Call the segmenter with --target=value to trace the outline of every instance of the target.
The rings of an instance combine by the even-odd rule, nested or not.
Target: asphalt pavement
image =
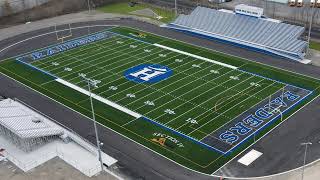
[[[319,111],[320,99],[318,98],[297,113],[267,136],[255,144],[253,148],[264,153],[259,159],[249,166],[246,167],[236,162],[237,158],[228,164],[217,173],[229,176],[244,177],[261,176],[273,174],[292,169],[301,166],[302,160],[303,149],[300,145],[301,142],[310,141],[314,142],[308,154],[307,163],[320,158],[320,144],[316,143],[320,140],[320,115]],[[103,151],[115,158],[119,160],[119,163],[124,172],[136,179],[173,179],[182,180],[214,179],[214,178],[190,171],[166,159],[114,132],[106,128],[99,126],[100,136],[99,138],[104,142]],[[262,54],[226,44],[221,43],[190,36],[171,30],[166,29],[150,24],[128,19],[123,19],[114,21],[106,20],[89,22],[92,25],[121,25],[134,27],[161,35],[215,50],[249,59],[285,69],[315,77],[320,77],[320,68],[314,66],[301,64],[280,58]],[[26,87],[0,74],[0,94],[9,97],[16,97],[77,132],[83,137],[94,143],[94,135],[92,121],[85,117],[42,95],[37,93]],[[4,59],[37,48],[54,43],[54,34],[45,38],[38,38],[12,47],[0,53],[0,59]],[[0,42],[0,50],[14,43],[39,34],[52,31],[52,28],[46,28],[35,31],[26,33],[4,40]],[[87,25],[89,23],[75,23],[72,27]]]

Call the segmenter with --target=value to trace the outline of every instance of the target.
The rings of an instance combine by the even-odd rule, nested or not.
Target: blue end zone
[[[245,138],[240,142],[229,150],[225,152],[218,149],[214,147],[208,145],[202,142],[184,134],[173,129],[157,122],[150,119],[146,117],[142,117],[142,119],[147,121],[151,123],[161,127],[162,128],[170,131],[178,135],[188,139],[211,150],[213,150],[222,154],[226,156],[233,152],[233,151],[239,147],[249,139],[254,136],[258,134],[261,131],[269,126],[273,123],[280,117],[281,117],[281,114],[279,114],[273,118],[267,123],[261,127],[253,133]],[[314,92],[312,91],[307,91],[309,92],[308,95],[307,95],[298,101],[294,103],[291,107],[282,112],[282,116],[283,116],[290,110],[295,107],[307,98]]]
[[[226,152],[225,151],[225,155],[229,155],[232,152],[237,148],[247,141],[247,140],[253,136],[257,135],[258,133],[270,125],[274,122],[280,117],[281,117],[281,114],[280,113],[276,116],[263,126],[257,130],[255,132],[244,139],[235,146]],[[313,91],[309,91],[309,94],[293,104],[291,107],[282,112],[282,116],[283,116],[290,110],[295,107],[300,103],[303,101],[313,93]]]
[[[225,152],[204,143],[200,141],[182,133],[175,130],[162,124],[150,119],[146,117],[142,117],[142,119],[147,121],[171,132],[180,136],[188,139],[194,142],[211,150],[215,151],[224,155],[228,155],[243,144],[244,143],[253,136],[254,136],[264,129],[266,128],[276,121],[281,115],[281,114],[278,114],[268,122],[253,133],[250,135],[246,137],[240,142],[236,145],[227,151]],[[292,85],[276,80],[269,78],[243,70],[237,69],[240,71],[256,76],[266,79],[278,82],[279,83],[287,85],[304,90],[308,92],[308,95],[307,95],[296,102],[289,108],[283,111],[282,115],[284,115],[290,110],[295,107],[307,98],[313,93],[313,91],[303,88]],[[38,68],[30,64],[25,62],[18,59],[16,59],[16,61],[23,64],[52,77],[52,78],[57,79],[58,77],[48,72]],[[140,40],[135,38],[108,31],[109,32],[121,36],[139,41],[144,43],[151,44],[151,43]]]
[[[62,43],[54,43],[54,44],[41,48],[35,49],[37,50],[32,50],[31,52],[42,50],[48,48],[61,44]],[[83,36],[71,39],[64,41],[66,43],[71,41],[80,39],[86,36],[89,36],[87,35],[85,35]],[[21,54],[17,55],[18,56],[14,56],[11,58],[16,58],[24,56],[31,53],[29,52],[31,51]],[[93,35],[99,33],[100,33],[104,31],[108,31],[109,33],[108,29],[113,29],[111,28],[106,28],[106,30],[99,31],[94,33],[90,33],[89,35]],[[53,31],[52,33],[54,33]]]
[[[44,48],[38,49],[32,52],[25,53],[21,55],[15,57],[16,60],[22,60],[30,58],[30,60],[34,61],[36,60],[40,60],[44,58],[64,52],[69,50],[72,49],[95,42],[112,37],[110,32],[106,30],[80,37],[72,39],[71,39],[62,43],[58,43],[53,45],[48,46]]]

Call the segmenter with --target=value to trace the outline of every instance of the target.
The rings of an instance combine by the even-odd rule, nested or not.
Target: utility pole
[[[177,0],[175,0],[175,14],[176,18],[178,15],[177,2]]]
[[[305,146],[304,157],[303,165],[302,172],[301,180],[305,179],[304,178],[304,172],[306,161],[307,153],[308,145],[312,145],[312,143],[311,142],[307,142],[305,143],[301,143],[301,146]]]
[[[92,118],[94,123],[94,127],[96,139],[97,148],[99,161],[100,161],[101,171],[103,171],[103,165],[101,153],[101,147],[102,143],[100,143],[98,133],[96,120],[95,115],[93,104],[91,88],[91,86],[96,87],[97,87],[97,83],[91,79],[86,77],[85,74],[79,74],[80,78],[87,83],[89,93],[91,109],[92,113]]]
[[[310,10],[311,13],[309,25],[308,38],[307,43],[308,41],[308,51],[309,53],[310,45],[310,40],[312,25],[314,12],[314,8],[316,3],[315,2],[311,8],[311,12]]]
[[[90,16],[91,13],[90,0],[87,0],[88,8],[88,13]]]

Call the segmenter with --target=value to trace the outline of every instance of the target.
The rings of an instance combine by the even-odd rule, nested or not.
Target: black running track
[[[308,154],[307,163],[320,158],[320,145],[318,142],[320,139],[320,97],[293,116],[267,136],[255,144],[253,148],[264,154],[250,166],[246,167],[238,163],[236,158],[216,173],[228,176],[239,177],[252,177],[269,175],[285,171],[301,166],[302,162],[303,148],[300,144],[301,142],[310,141],[314,143],[310,148]],[[100,138],[104,144],[103,151],[119,160],[120,171],[136,179],[150,179],[154,180],[163,179],[186,180],[206,180],[219,179],[197,173],[184,168],[170,161],[115,133],[108,129],[99,126]],[[72,27],[91,25],[120,25],[139,28],[143,30],[215,50],[239,56],[274,66],[315,77],[320,77],[320,68],[309,65],[304,65],[278,58],[250,51],[237,47],[221,43],[190,36],[153,25],[129,19],[123,19],[114,21],[107,20],[103,21],[86,22],[73,24]],[[75,112],[66,108],[61,105],[4,76],[0,74],[0,95],[8,97],[16,97],[63,124],[72,129],[85,138],[94,143],[94,133],[91,121]],[[0,60],[9,57],[38,48],[54,43],[55,35],[50,35],[45,38],[35,39],[12,47],[4,51],[0,52]],[[52,26],[44,29],[23,34],[1,41],[0,42],[0,50],[12,44],[30,37],[49,32],[54,30]],[[75,32],[75,36],[88,33],[87,29],[83,29]],[[94,28],[90,31],[97,31],[103,29]]]

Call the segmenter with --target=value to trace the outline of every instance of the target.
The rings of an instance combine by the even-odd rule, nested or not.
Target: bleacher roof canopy
[[[235,13],[202,7],[198,7],[189,15],[181,15],[172,23],[166,26],[167,27],[212,37],[218,39],[242,45],[267,52],[275,54],[296,60],[301,60],[304,58],[307,42],[298,39],[304,31],[304,27],[297,26],[279,22],[264,18],[259,18],[236,14]]]
[[[4,127],[21,138],[35,138],[48,136],[59,135],[63,134],[63,129],[56,125],[45,117],[40,115],[22,104],[16,101],[9,99],[4,100],[0,101],[0,126]]]

